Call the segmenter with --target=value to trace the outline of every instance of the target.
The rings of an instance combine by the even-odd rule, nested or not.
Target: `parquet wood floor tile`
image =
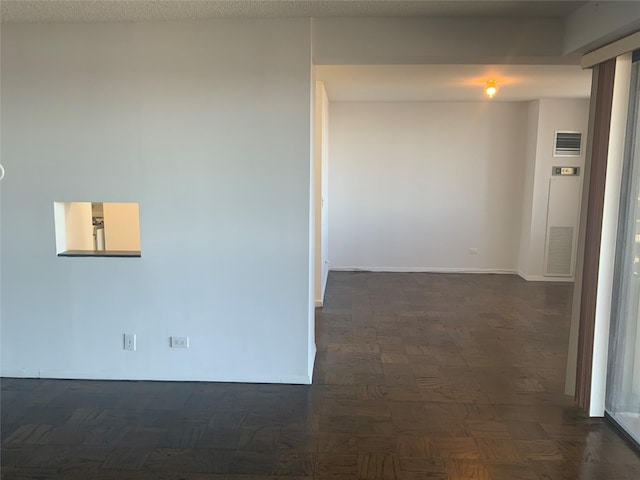
[[[571,300],[571,284],[528,283],[515,276],[402,273],[331,272],[323,308],[317,310],[317,352],[313,386],[179,382],[129,382],[2,378],[1,470],[2,480],[46,479],[201,480],[425,480],[640,480],[640,458],[604,420],[588,418],[563,392]]]

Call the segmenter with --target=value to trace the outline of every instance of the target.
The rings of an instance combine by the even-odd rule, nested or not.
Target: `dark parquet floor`
[[[317,315],[317,359],[313,386],[199,383],[82,381],[18,379],[2,379],[2,479],[87,479],[230,480],[293,479],[570,480],[640,480],[640,457],[601,419],[589,419],[562,393],[568,338],[571,291],[570,284],[528,283],[514,276],[371,273],[332,273],[324,305]]]

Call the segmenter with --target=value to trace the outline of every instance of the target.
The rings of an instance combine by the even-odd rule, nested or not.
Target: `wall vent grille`
[[[555,133],[554,152],[554,156],[581,156],[581,147],[582,133],[578,132],[564,132],[560,131]]]
[[[570,277],[572,268],[574,227],[556,226],[549,227],[549,234],[547,256],[546,275],[553,275],[562,276],[566,275]]]

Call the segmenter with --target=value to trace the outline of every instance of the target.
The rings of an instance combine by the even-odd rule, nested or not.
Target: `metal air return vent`
[[[573,132],[559,131],[555,133],[554,150],[554,156],[562,156],[566,157],[569,156],[576,157],[581,156],[581,148],[582,132]]]
[[[572,273],[573,247],[574,227],[553,226],[549,228],[549,236],[546,263],[546,275],[555,276],[570,276]]]

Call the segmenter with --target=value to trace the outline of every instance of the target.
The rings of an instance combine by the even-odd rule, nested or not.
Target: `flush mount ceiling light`
[[[486,82],[485,91],[486,95],[490,98],[493,98],[497,91],[497,85],[495,81],[496,80],[489,80]]]

